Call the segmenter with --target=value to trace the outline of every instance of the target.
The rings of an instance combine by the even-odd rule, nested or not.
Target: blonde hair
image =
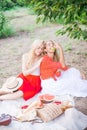
[[[35,53],[35,49],[39,46],[43,45],[44,47],[45,42],[43,40],[37,39],[32,43],[32,45],[29,52],[28,51],[29,58],[28,59],[27,66],[28,68],[31,67],[36,60],[37,57],[37,60],[41,58],[43,56],[43,52],[40,56],[36,56]]]
[[[54,55],[53,59],[55,60],[53,61],[59,61],[59,54],[57,49],[55,49]],[[51,40],[50,40],[46,42],[50,42],[49,41],[54,45],[55,45],[55,42]]]

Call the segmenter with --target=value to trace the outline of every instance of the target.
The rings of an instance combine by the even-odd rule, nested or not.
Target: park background
[[[28,51],[31,45],[35,39],[52,40],[54,40],[62,45],[64,52],[64,53],[66,64],[70,65],[80,70],[81,71],[83,71],[86,76],[86,80],[87,78],[87,0],[0,0],[0,88],[2,85],[9,76],[17,76],[21,71],[21,59],[23,54]],[[76,108],[87,115],[87,98],[75,98],[76,106]]]

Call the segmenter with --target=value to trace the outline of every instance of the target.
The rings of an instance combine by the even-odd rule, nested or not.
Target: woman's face
[[[44,49],[44,44],[37,46],[37,48],[35,50],[35,55],[39,56],[43,53]]]
[[[46,48],[47,52],[55,52],[56,48],[53,42],[52,41],[48,41],[46,44]]]

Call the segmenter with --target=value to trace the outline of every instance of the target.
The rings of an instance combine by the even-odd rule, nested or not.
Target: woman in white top
[[[39,40],[35,40],[29,52],[23,55],[22,60],[22,73],[17,76],[17,79],[20,79],[21,78],[23,82],[20,87],[16,90],[18,91],[12,92],[14,91],[6,91],[3,89],[5,87],[2,87],[2,89],[0,91],[0,100],[15,99],[22,97],[26,100],[32,97],[36,94],[41,91],[41,87],[40,72],[40,63],[42,59],[43,54],[44,46],[45,45],[43,40],[37,39]],[[4,86],[9,88],[10,86],[10,84],[6,85],[8,86],[4,85]]]

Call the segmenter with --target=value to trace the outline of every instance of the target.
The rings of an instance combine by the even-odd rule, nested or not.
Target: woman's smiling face
[[[55,52],[56,48],[53,42],[52,41],[48,41],[46,44],[46,48],[47,52]]]
[[[35,50],[35,55],[39,56],[43,53],[44,49],[44,45],[43,44],[38,46],[37,47]]]

